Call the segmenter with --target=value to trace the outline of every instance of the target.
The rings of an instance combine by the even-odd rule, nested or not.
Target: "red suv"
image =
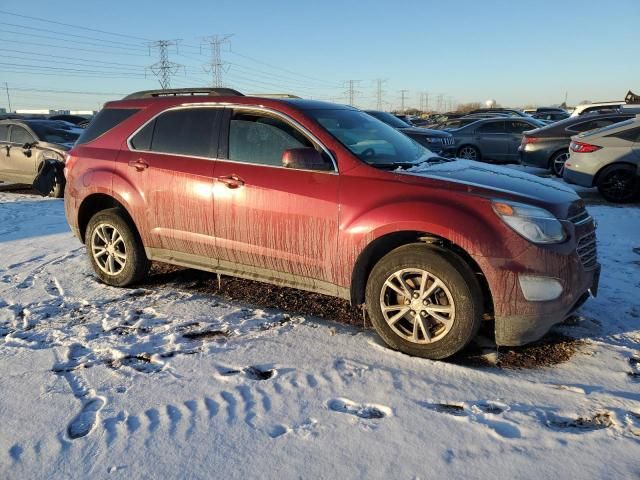
[[[497,345],[518,345],[538,339],[596,292],[599,274],[594,223],[574,191],[557,183],[508,169],[470,161],[442,159],[393,128],[352,107],[302,99],[249,97],[228,88],[139,92],[105,105],[67,156],[65,212],[73,231],[87,246],[88,257],[98,277],[108,285],[125,286],[142,280],[153,260],[283,285],[348,299],[355,305],[364,304],[379,335],[391,348],[436,360],[454,354],[472,340],[482,321],[494,319]]]

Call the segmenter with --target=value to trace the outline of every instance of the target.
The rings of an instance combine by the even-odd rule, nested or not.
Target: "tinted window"
[[[8,137],[9,133],[8,134],[9,126],[7,125],[0,125],[0,142],[4,142],[8,141]]]
[[[640,142],[640,127],[624,130],[615,134],[609,135],[609,136],[618,138],[632,142]]]
[[[205,157],[211,156],[216,120],[219,114],[219,110],[210,108],[194,108],[169,111],[156,118],[151,143],[151,151]]]
[[[506,127],[506,131],[510,133],[521,133],[525,131],[531,130],[536,128],[536,127],[525,122],[519,121],[505,121]]]
[[[591,130],[608,126],[617,122],[612,119],[599,119],[597,120],[593,120],[575,125],[569,128],[573,131],[579,132],[583,132]]]
[[[146,125],[143,129],[138,132],[130,141],[132,147],[137,150],[142,150],[147,151],[151,149],[151,142],[155,124],[155,120]]]
[[[365,112],[377,118],[387,124],[396,128],[409,128],[412,126],[407,123],[394,115],[387,112],[375,111],[367,111]]]
[[[497,121],[495,122],[489,122],[482,125],[478,127],[477,131],[481,133],[505,133],[505,122],[501,121]]]
[[[10,136],[10,142],[22,145],[22,144],[29,143],[33,142],[35,140],[31,134],[25,129],[19,126],[13,125],[11,129]]]
[[[290,125],[276,118],[253,113],[235,112],[230,122],[229,137],[229,159],[242,162],[281,166],[283,152],[289,149],[307,147],[316,148],[302,133]]]
[[[113,128],[128,118],[139,110],[135,109],[124,109],[108,108],[100,111],[91,121],[78,140],[76,144],[83,144],[92,141]]]

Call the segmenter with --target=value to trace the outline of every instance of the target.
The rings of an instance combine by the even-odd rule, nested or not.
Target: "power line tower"
[[[360,93],[359,91],[355,90],[355,87],[359,84],[360,80],[348,80],[344,83],[347,89],[345,93],[347,96],[349,105],[354,106],[355,98],[356,95]]]
[[[147,67],[153,74],[157,76],[162,90],[170,88],[171,77],[175,75],[183,66],[179,64],[169,61],[169,47],[174,46],[177,48],[179,40],[159,40],[149,44],[150,49],[157,49],[159,54],[159,61],[148,67]]]
[[[441,112],[443,108],[443,104],[444,94],[438,94],[437,99],[437,111]]]
[[[404,90],[400,90],[401,98],[401,112],[404,113],[405,111],[405,106],[406,94],[407,94],[409,90],[403,89]]]
[[[376,109],[380,111],[381,110],[383,109],[383,95],[385,92],[382,88],[384,83],[387,81],[383,79],[376,79]]]
[[[224,45],[230,43],[231,34],[225,35],[219,35],[215,34],[205,38],[204,41],[210,49],[210,61],[209,66],[212,77],[212,87],[221,87],[224,85],[223,76],[223,72],[225,72],[225,64],[222,60],[221,52]]]

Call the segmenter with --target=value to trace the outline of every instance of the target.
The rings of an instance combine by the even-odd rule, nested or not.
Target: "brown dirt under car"
[[[153,263],[150,275],[142,286],[152,286],[171,283],[182,289],[212,295],[261,307],[278,309],[301,315],[308,315],[338,322],[362,329],[372,329],[371,323],[364,320],[362,310],[352,306],[347,301],[332,297],[254,281],[223,276],[219,287],[217,275],[211,273],[159,263]],[[498,353],[493,360],[489,359],[486,347],[482,348],[476,344],[471,345],[450,359],[452,363],[477,367],[496,367],[508,369],[527,369],[551,366],[567,361],[587,343],[583,340],[578,340],[556,332],[551,332],[537,342],[519,347],[502,347],[493,351]],[[486,336],[491,336],[491,323],[487,324],[480,332]]]

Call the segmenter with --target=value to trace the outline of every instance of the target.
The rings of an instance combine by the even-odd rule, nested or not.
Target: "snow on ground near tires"
[[[326,320],[244,305],[169,284],[133,289],[115,289],[98,283],[90,271],[83,246],[68,232],[62,201],[0,191],[0,470],[2,478],[226,478],[571,478],[637,478],[640,473],[640,211],[635,207],[590,206],[598,222],[600,259],[603,267],[599,296],[582,307],[578,324],[562,327],[564,333],[587,340],[585,346],[565,364],[530,370],[503,370],[493,367],[472,367],[408,357],[383,347],[373,333]]]

